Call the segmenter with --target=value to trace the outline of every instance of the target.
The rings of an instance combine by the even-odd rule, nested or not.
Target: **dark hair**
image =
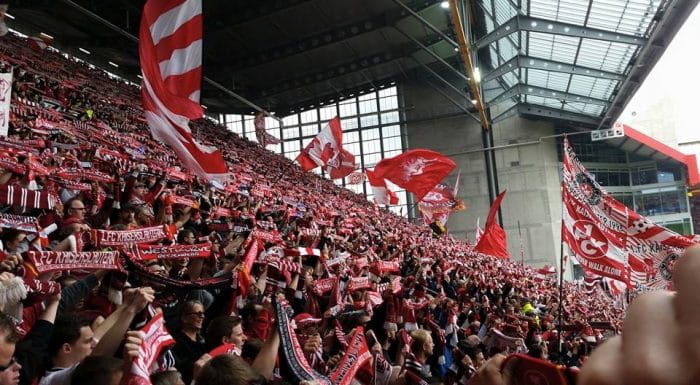
[[[180,372],[173,370],[167,370],[165,371],[157,372],[150,375],[150,378],[152,385],[176,385],[181,378]]]
[[[193,235],[194,237],[194,232],[190,229],[184,229],[180,231],[177,236],[177,243],[183,243],[185,239],[188,235]]]
[[[222,344],[222,338],[230,335],[235,327],[241,324],[242,320],[239,316],[220,316],[212,319],[206,330],[205,339],[205,344],[208,350],[213,349]]]
[[[528,347],[528,351],[527,355],[535,358],[542,359],[543,354],[543,350],[541,346],[540,345],[535,343],[536,344],[532,344]]]
[[[0,332],[6,336],[4,338],[6,343],[17,343],[19,339],[19,336],[15,328],[15,324],[11,317],[1,312],[0,313]]]
[[[74,197],[65,202],[64,207],[68,210],[73,208],[73,202],[78,201],[82,203],[84,202],[79,198],[77,197]]]
[[[54,324],[54,326],[48,346],[50,357],[54,357],[63,345],[65,343],[72,344],[80,338],[81,332],[81,327],[90,327],[90,322],[87,318],[73,314],[69,316],[65,315],[59,316]]]
[[[109,384],[114,373],[123,370],[124,360],[108,356],[88,356],[77,366],[71,375],[71,385],[82,385]]]
[[[262,348],[263,344],[263,341],[257,338],[246,340],[241,350],[241,358],[249,362],[251,362],[255,359]]]
[[[201,370],[195,382],[199,384],[218,385],[250,385],[255,383],[259,384],[264,383],[264,378],[259,374],[247,363],[240,356],[223,354],[211,359]]]
[[[12,241],[16,239],[18,235],[22,234],[22,231],[19,230],[14,228],[6,228],[2,230],[2,234],[0,238],[2,241],[5,245],[8,241]]]

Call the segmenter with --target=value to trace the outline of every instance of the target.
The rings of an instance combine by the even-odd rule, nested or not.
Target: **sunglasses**
[[[187,315],[192,315],[196,316],[200,318],[203,318],[205,314],[204,312],[191,312],[186,314]]]

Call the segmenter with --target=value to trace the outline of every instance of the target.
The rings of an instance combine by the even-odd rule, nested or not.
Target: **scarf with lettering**
[[[29,251],[28,255],[39,273],[72,270],[121,270],[121,266],[118,251],[94,252],[47,251]]]
[[[108,183],[114,182],[114,178],[108,174],[97,170],[78,168],[56,168],[54,174],[62,178],[77,181],[84,179],[92,181]]]
[[[285,300],[275,301],[277,323],[280,335],[283,362],[285,363],[295,378],[300,381],[316,381],[320,385],[334,385],[330,379],[315,371],[307,361],[302,348],[299,342],[291,320],[293,313],[291,308]]]
[[[8,214],[0,214],[0,228],[13,228],[22,231],[32,233],[38,233],[37,218],[33,217],[23,216]]]
[[[140,243],[150,243],[162,240],[168,238],[173,238],[166,225],[158,226],[121,231],[113,230],[92,230],[91,236],[95,245],[100,247],[105,246],[121,246]]]
[[[155,259],[168,260],[190,258],[194,259],[203,258],[208,258],[211,254],[212,243],[199,243],[201,244],[187,245],[173,245],[169,246],[157,245],[138,245],[135,254],[143,260],[150,260]]]
[[[348,346],[345,353],[338,364],[336,369],[329,374],[330,379],[334,385],[350,385],[359,369],[365,364],[369,362],[372,357],[366,342],[363,327],[357,326],[351,333],[348,339]]]

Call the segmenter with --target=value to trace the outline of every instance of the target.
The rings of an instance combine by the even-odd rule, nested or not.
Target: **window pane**
[[[379,129],[374,128],[376,129],[369,129],[362,131],[362,140],[365,141],[377,139],[379,138]]]
[[[401,149],[401,141],[399,137],[394,137],[392,138],[388,138],[383,140],[384,147],[384,151],[399,150]]]
[[[384,138],[386,138],[396,136],[400,136],[400,126],[396,125],[391,125],[393,126],[388,126],[382,127],[382,134]]]
[[[398,111],[391,111],[393,112],[389,112],[383,113],[381,115],[381,122],[382,124],[386,124],[395,123],[399,121],[399,115]]]
[[[341,122],[342,129],[345,131],[354,129],[358,128],[358,125],[357,118],[352,118],[346,119],[342,119]]]
[[[317,124],[314,124],[310,125],[306,125],[301,127],[302,132],[302,136],[314,136],[319,133],[318,132],[318,128]]]
[[[295,126],[291,127],[285,127],[283,130],[283,138],[285,139],[289,139],[298,138],[299,136],[299,128]]]
[[[312,110],[304,111],[300,113],[301,117],[301,124],[306,123],[313,122],[317,121],[317,111],[318,110],[314,109]]]
[[[373,114],[372,115],[362,116],[360,119],[360,126],[363,127],[371,127],[379,125],[379,120],[377,115]]]
[[[356,132],[344,132],[343,135],[343,143],[350,143],[359,141],[359,132],[355,131]]]
[[[343,117],[352,116],[357,115],[357,107],[354,97],[353,99],[348,101],[344,101],[339,104],[340,116]]]
[[[365,155],[374,153],[380,151],[380,145],[379,140],[363,140],[362,145],[363,151]]]
[[[335,117],[337,113],[335,104],[333,104],[333,105],[321,108],[320,113],[320,119],[323,120],[329,120]]]
[[[389,110],[393,110],[398,108],[398,102],[396,97],[394,96],[390,96],[392,97],[380,98],[380,109],[383,111]]]

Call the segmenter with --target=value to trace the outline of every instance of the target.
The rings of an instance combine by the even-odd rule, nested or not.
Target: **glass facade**
[[[397,87],[393,86],[358,95],[352,95],[342,100],[333,101],[283,117],[282,128],[276,119],[266,118],[266,128],[269,133],[282,140],[280,144],[266,148],[282,155],[294,160],[304,148],[333,117],[340,116],[343,130],[343,147],[352,153],[361,169],[372,168],[382,159],[400,154],[404,149],[400,119]],[[256,142],[252,115],[222,114],[220,120],[228,129]],[[338,185],[343,186],[354,192],[363,194],[371,201],[373,196],[371,188],[367,182],[357,185],[349,185],[345,178],[333,181]],[[405,191],[388,182],[388,186],[392,191],[396,191],[399,198],[399,204],[389,208],[398,214],[407,215],[407,195]],[[317,168],[313,172],[325,176],[321,169]]]

